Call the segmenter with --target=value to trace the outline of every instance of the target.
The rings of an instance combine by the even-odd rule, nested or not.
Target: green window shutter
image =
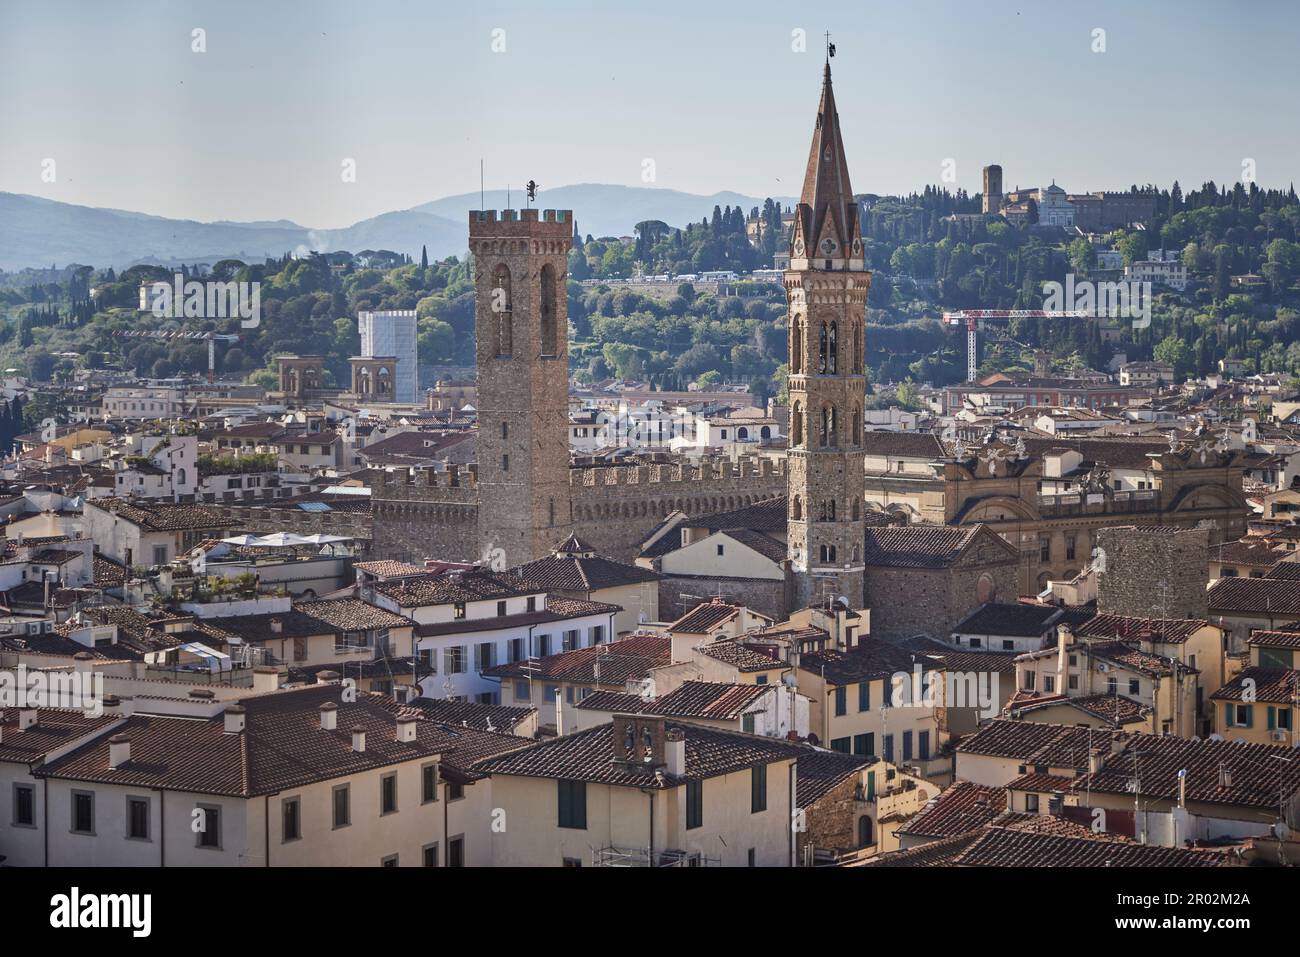
[[[1275,707],[1271,705],[1267,707],[1267,729],[1271,731],[1275,729],[1276,725],[1276,711]]]
[[[1232,727],[1233,725],[1233,709],[1234,707],[1232,703],[1227,703],[1225,706],[1225,728]]]
[[[875,772],[870,770],[867,774],[867,800],[870,802],[875,800]]]
[[[1253,705],[1246,705],[1245,712],[1245,721],[1243,726],[1247,728],[1253,728]]]

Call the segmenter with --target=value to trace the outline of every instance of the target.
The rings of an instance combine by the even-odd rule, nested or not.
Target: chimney
[[[110,716],[119,716],[122,712],[122,701],[117,695],[107,694],[102,701],[103,714]]]
[[[260,666],[254,669],[253,684],[253,690],[255,694],[267,693],[277,691],[279,687],[279,672],[275,667],[267,666]]]
[[[559,738],[564,735],[563,716],[563,689],[557,687],[555,698],[555,715],[556,734]]]
[[[1057,626],[1057,656],[1055,692],[1065,696],[1067,687],[1068,661],[1067,648],[1071,635],[1069,629],[1064,626]]]
[[[21,731],[26,731],[36,727],[38,719],[38,713],[36,708],[27,708],[19,711],[18,729]]]
[[[339,680],[340,676],[339,672],[330,670],[322,671],[317,674],[317,684],[327,684],[335,682]]]
[[[281,617],[272,617],[269,623],[271,634],[281,634],[283,625]]]
[[[197,700],[212,700],[216,695],[210,689],[202,688],[196,688],[188,692],[188,697]]]
[[[352,750],[357,753],[363,753],[365,749],[366,733],[363,727],[359,726],[355,726],[352,730]]]
[[[337,729],[337,715],[338,705],[333,702],[324,702],[320,708],[320,726],[322,730],[333,731]]]
[[[245,708],[237,704],[233,704],[226,707],[224,713],[224,727],[225,733],[231,734],[235,734],[243,732],[245,725]]]
[[[1232,772],[1226,765],[1221,764],[1219,768],[1219,788],[1230,788],[1232,785]]]
[[[685,747],[685,739],[684,732],[679,729],[675,729],[665,734],[665,755],[667,772],[671,775],[679,778],[684,776],[686,772]]]
[[[417,724],[417,718],[409,715],[402,715],[397,718],[396,725],[396,741],[406,743],[414,743],[416,740]]]
[[[125,734],[117,734],[109,739],[109,769],[117,769],[130,760],[131,750],[130,738]]]
[[[93,670],[94,655],[87,651],[83,651],[73,655],[74,665],[74,671],[77,673],[86,673]]]
[[[1101,769],[1101,757],[1099,751],[1091,750],[1088,756],[1088,774],[1095,774]]]

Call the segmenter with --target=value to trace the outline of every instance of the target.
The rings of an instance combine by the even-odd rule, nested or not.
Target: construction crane
[[[215,341],[237,342],[242,340],[242,336],[235,334],[223,334],[211,332],[188,332],[178,331],[122,331],[119,335],[137,338],[166,339],[207,340],[208,362],[207,380],[210,385],[215,381]]]
[[[967,382],[974,382],[977,376],[978,330],[988,321],[1003,321],[1024,318],[1093,318],[1095,313],[1085,310],[1051,310],[1017,309],[1008,310],[998,309],[945,311],[942,317],[944,324],[954,326],[965,325],[967,334]]]

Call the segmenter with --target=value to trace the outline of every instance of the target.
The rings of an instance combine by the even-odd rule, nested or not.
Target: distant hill
[[[388,212],[341,229],[311,229],[286,220],[247,222],[179,220],[122,210],[74,205],[22,194],[0,192],[0,270],[77,264],[122,268],[141,262],[195,262],[229,258],[256,261],[290,251],[388,249],[418,257],[423,245],[434,258],[461,253],[466,249],[467,212],[481,205],[478,192],[443,198],[407,210]],[[760,207],[764,199],[728,192],[699,196],[668,189],[581,183],[540,192],[535,206],[572,209],[583,235],[630,235],[637,222],[656,218],[676,227],[711,215],[714,206]],[[493,190],[483,200],[491,209],[525,205],[523,191]]]

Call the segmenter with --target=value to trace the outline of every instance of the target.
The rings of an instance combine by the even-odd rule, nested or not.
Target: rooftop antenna
[[[480,209],[485,208],[484,168],[483,161],[481,157],[480,162]]]

